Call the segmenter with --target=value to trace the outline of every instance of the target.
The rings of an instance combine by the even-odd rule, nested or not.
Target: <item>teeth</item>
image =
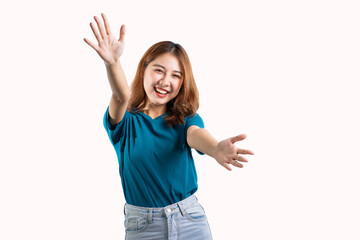
[[[157,88],[155,88],[156,91],[162,94],[167,94],[167,92],[159,89]]]

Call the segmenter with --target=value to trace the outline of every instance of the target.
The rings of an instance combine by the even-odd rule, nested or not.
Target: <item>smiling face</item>
[[[162,109],[163,113],[166,109],[166,104],[171,100],[176,97],[180,90],[183,82],[183,76],[178,59],[173,55],[169,53],[164,54],[160,55],[151,62],[147,66],[144,73],[144,82],[143,80],[144,87],[147,97],[147,106],[149,109],[152,108]]]

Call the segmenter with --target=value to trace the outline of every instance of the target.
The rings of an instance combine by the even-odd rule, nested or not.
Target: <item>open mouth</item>
[[[167,91],[159,88],[154,87],[154,90],[161,95],[165,96],[169,93]]]

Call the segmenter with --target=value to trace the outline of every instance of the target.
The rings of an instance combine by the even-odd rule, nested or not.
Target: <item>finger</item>
[[[243,162],[248,162],[248,161],[245,157],[237,155],[234,157],[235,160]]]
[[[254,152],[250,150],[244,149],[242,149],[238,148],[237,150],[237,154],[249,154],[254,155]]]
[[[106,35],[104,31],[103,27],[100,22],[100,19],[96,16],[94,16],[94,18],[96,22],[99,29],[100,33],[102,37],[102,39],[104,39]]]
[[[234,137],[233,137],[229,140],[231,140],[231,143],[236,143],[234,142],[240,141],[246,138],[247,137],[246,134],[241,134],[239,135],[238,135]]]
[[[121,26],[119,40],[117,41],[123,42],[124,41],[126,29],[124,24]]]
[[[97,51],[99,50],[98,46],[95,45],[97,44],[95,44],[89,40],[85,38],[84,37],[84,41],[94,49]]]
[[[101,14],[104,22],[106,33],[108,35],[112,33],[109,22],[105,14],[103,13]]]
[[[234,160],[230,162],[232,163],[231,164],[235,166],[236,167],[243,168],[243,164],[242,164],[235,160]]]
[[[100,44],[100,43],[102,40],[100,35],[99,34],[99,33],[96,28],[95,28],[93,23],[91,21],[90,26],[91,28],[99,44]]]
[[[229,164],[228,163],[224,163],[223,165],[227,170],[231,171],[232,170]]]

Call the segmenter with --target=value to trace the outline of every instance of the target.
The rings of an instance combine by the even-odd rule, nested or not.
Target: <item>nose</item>
[[[159,83],[164,86],[169,86],[170,82],[170,80],[171,76],[168,74],[164,74],[162,78],[160,79]]]

